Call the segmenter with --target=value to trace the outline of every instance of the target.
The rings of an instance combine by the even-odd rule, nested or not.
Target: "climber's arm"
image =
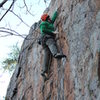
[[[42,34],[47,34],[53,36],[54,36],[53,30],[52,32],[51,30],[46,28],[46,25],[41,25],[40,29]]]
[[[54,23],[57,17],[58,13],[59,12],[55,11],[51,19],[52,21],[52,23]]]

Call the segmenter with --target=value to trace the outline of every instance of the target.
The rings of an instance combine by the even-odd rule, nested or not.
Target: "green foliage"
[[[3,68],[5,70],[11,72],[15,69],[19,55],[20,50],[18,46],[18,42],[17,44],[12,46],[11,48],[11,52],[9,53],[7,58],[2,62]]]

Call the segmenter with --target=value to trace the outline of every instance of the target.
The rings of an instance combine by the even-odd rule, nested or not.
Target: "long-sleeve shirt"
[[[40,27],[40,29],[42,36],[46,34],[51,35],[53,35],[54,29],[55,31],[54,25],[53,25],[57,17],[57,11],[55,11],[51,19],[52,22],[45,21],[41,22]]]

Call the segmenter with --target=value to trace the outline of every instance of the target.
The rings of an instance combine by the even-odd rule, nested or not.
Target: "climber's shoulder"
[[[49,23],[47,21],[43,21],[42,23],[41,21],[40,27],[43,26],[47,26]]]

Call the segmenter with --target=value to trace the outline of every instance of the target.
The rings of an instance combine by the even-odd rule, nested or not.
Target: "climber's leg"
[[[51,56],[49,48],[46,46],[44,49],[44,56],[42,68],[42,74],[47,73],[48,73],[48,69],[50,62],[50,54]]]
[[[46,43],[46,44],[50,50],[52,54],[55,58],[60,58],[65,57],[67,56],[59,53],[58,52],[55,40],[51,38],[47,40]]]
[[[50,50],[50,51],[54,57],[55,53],[56,55],[58,51],[57,52],[57,48],[56,43],[54,39],[51,38],[47,40],[46,43],[46,44]]]

